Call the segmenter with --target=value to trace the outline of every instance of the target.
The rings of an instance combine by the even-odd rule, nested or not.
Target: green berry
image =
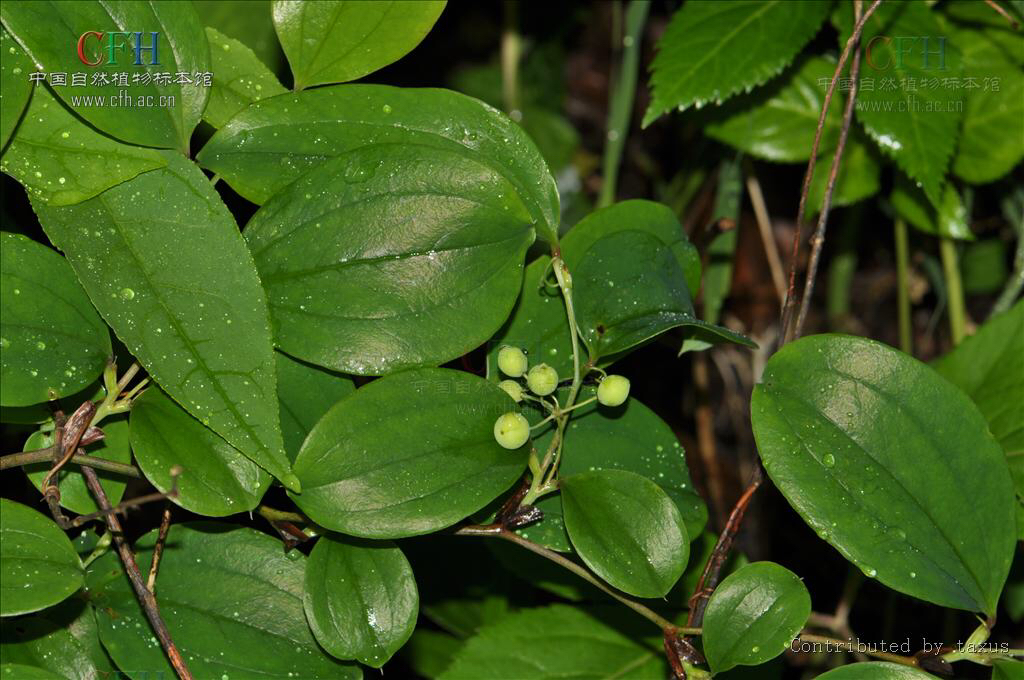
[[[514,412],[507,412],[499,417],[494,423],[494,437],[501,446],[507,449],[517,449],[524,445],[529,439],[530,427],[526,418],[521,414]]]
[[[527,375],[527,385],[532,392],[539,396],[545,396],[551,394],[556,390],[559,380],[558,374],[555,369],[546,364],[542,363],[531,368]]]
[[[512,380],[504,380],[497,385],[503,390],[517,403],[521,402],[523,398],[523,389],[520,384]]]
[[[600,383],[597,390],[597,399],[602,405],[614,407],[622,404],[628,399],[630,388],[630,381],[626,378],[620,375],[608,375]]]
[[[514,378],[520,377],[526,373],[528,365],[528,361],[526,355],[521,349],[511,346],[504,346],[499,351],[497,360],[498,366],[502,373]]]

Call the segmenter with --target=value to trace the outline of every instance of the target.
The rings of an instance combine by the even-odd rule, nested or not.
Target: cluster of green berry
[[[555,392],[559,384],[559,376],[555,369],[544,363],[530,367],[525,353],[517,347],[505,346],[499,350],[497,361],[499,371],[510,378],[525,378],[527,390],[538,398],[548,396]],[[497,442],[506,449],[517,449],[529,441],[530,425],[526,418],[518,412],[510,411],[499,416],[494,425],[494,435]],[[611,407],[619,406],[627,400],[630,388],[629,379],[619,375],[604,375],[598,385],[596,399],[600,404]],[[498,385],[518,403],[530,398],[521,383],[513,379],[505,379]],[[556,405],[554,415],[559,415]],[[549,406],[545,401],[539,400],[544,404]]]

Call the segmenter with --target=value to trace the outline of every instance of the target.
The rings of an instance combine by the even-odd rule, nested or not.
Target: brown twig
[[[41,483],[41,490],[54,519],[61,528],[70,528],[70,523],[61,510],[59,502],[60,498],[59,487],[52,482],[61,469],[72,457],[84,435],[89,428],[97,406],[91,401],[85,401],[65,422],[62,414],[56,414],[55,421],[54,445],[51,450],[53,465]]]
[[[142,478],[142,473],[138,468],[132,465],[120,463],[84,454],[81,448],[66,462],[76,465],[86,466],[135,478]],[[6,455],[0,457],[0,470],[31,465],[51,461],[53,457],[53,451],[59,447],[55,445],[46,448],[20,452]]]
[[[155,597],[155,584],[162,555],[171,523],[171,514],[172,506],[170,502],[166,502],[163,513],[157,539],[152,556],[150,568],[147,583],[147,588]]]
[[[772,278],[780,304],[784,301],[786,293],[785,273],[779,254],[766,204],[760,184],[756,176],[752,171],[747,171],[746,186],[751,202]]]
[[[993,0],[985,0],[987,5],[988,5],[1010,23],[1014,30],[1018,29],[1019,24],[1017,20],[1012,17],[1007,11]]]
[[[95,512],[80,516],[69,522],[67,528],[76,528],[96,519],[100,519],[109,514],[123,513],[127,510],[149,503],[153,502],[177,497],[178,493],[176,487],[166,493],[156,492],[136,497],[120,503],[116,506],[111,507],[109,510],[100,510]]]
[[[854,45],[854,54],[850,72],[851,84],[843,116],[841,132],[831,166],[815,233],[811,240],[811,252],[793,338],[797,338],[801,336],[812,297],[819,263],[825,240],[827,221],[830,212],[832,198],[844,150],[847,142],[852,120],[857,93],[861,56],[858,40]],[[854,0],[855,23],[859,23],[861,18],[862,0]]]
[[[170,663],[181,680],[192,680],[193,677],[175,644],[165,623],[161,617],[155,596],[148,588],[140,572],[134,555],[124,536],[120,522],[110,503],[94,470],[89,467],[82,467],[83,476],[101,511],[105,511],[104,515],[107,526],[113,537],[120,558],[137,597],[153,630],[165,651]]]
[[[790,338],[788,333],[795,304],[796,270],[802,231],[802,226],[806,210],[806,205],[828,110],[842,71],[854,46],[859,40],[867,21],[880,5],[883,0],[875,0],[856,24],[841,54],[825,97],[817,126],[806,173],[805,173],[791,249],[788,287],[781,317],[781,329],[780,337],[783,345]]]

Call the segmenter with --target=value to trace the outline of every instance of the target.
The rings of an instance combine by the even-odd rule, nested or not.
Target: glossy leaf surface
[[[656,483],[632,472],[608,469],[560,477],[559,483],[566,529],[574,547],[584,562],[599,576],[620,590],[641,597],[662,597],[670,590],[685,568],[689,552],[689,541],[680,511],[668,496]]]
[[[163,389],[201,421],[289,487],[296,486],[283,450],[277,411],[273,356],[265,296],[256,270],[230,213],[199,168],[184,159],[168,153],[169,167],[143,174],[79,205],[63,207],[33,205],[50,240],[70,256],[71,263],[100,313]]]
[[[241,195],[259,205],[322,161],[358,148],[380,144],[416,145],[459,153],[490,168],[511,183],[532,217],[539,236],[554,243],[559,219],[558,191],[546,164],[527,134],[515,123],[495,109],[479,101],[451,91],[436,89],[406,89],[375,85],[345,85],[317,89],[273,97],[254,103],[211,138],[198,157],[203,165],[222,176]]]
[[[521,286],[524,253],[535,237],[530,217],[512,185],[490,167],[459,153],[418,146],[379,145],[358,149],[330,159],[276,195],[251,219],[245,234],[267,292],[278,346],[293,356],[333,369],[356,374],[378,375],[414,366],[435,365],[456,358],[485,342],[506,319]]]
[[[23,49],[11,36],[4,27],[0,27],[0,91],[0,151],[4,150],[22,115],[34,90],[29,74],[34,70],[34,65]]]
[[[0,500],[0,601],[0,616],[10,616],[38,611],[62,601],[79,589],[83,583],[83,571],[81,562],[66,534],[50,518],[31,508],[5,498]]]
[[[162,617],[195,678],[237,677],[335,679],[361,678],[361,672],[355,665],[337,663],[319,648],[310,631],[301,605],[306,557],[294,550],[286,554],[280,542],[256,530],[209,522],[171,525],[156,583]],[[115,552],[109,552],[98,559],[89,567],[88,582],[90,594],[96,603],[100,635],[107,650],[119,668],[142,668],[171,677],[174,673],[156,641]],[[149,564],[157,530],[144,535],[135,545],[138,564]]]
[[[411,636],[415,627],[419,608],[419,595],[411,567],[400,549],[391,542],[374,542],[331,535],[320,537],[307,562],[303,600],[306,614],[315,639],[332,655],[341,659],[355,659],[374,668],[380,668]]]
[[[0,349],[0,404],[7,406],[26,406],[70,395],[83,389],[101,373],[111,353],[109,331],[95,310],[67,261],[53,250],[20,234],[0,232]]]
[[[210,46],[213,83],[208,102],[203,114],[203,119],[215,128],[223,127],[232,117],[254,101],[287,92],[274,74],[263,64],[252,50],[243,43],[221,33],[214,28],[207,27],[205,31]]]
[[[915,187],[911,181],[901,174],[897,173],[890,198],[893,208],[898,215],[920,231],[938,236],[966,240],[973,240],[974,236],[970,228],[967,212],[959,193],[953,185],[947,184],[943,187],[940,202],[937,207],[931,203],[922,190]]]
[[[90,76],[84,86],[55,86],[54,90],[72,110],[98,129],[118,139],[141,145],[187,150],[192,131],[199,121],[209,92],[207,87],[178,83],[174,75],[179,72],[188,73],[191,81],[195,73],[210,72],[209,52],[199,17],[190,4],[172,3],[83,0],[76,2],[5,2],[0,12],[4,24],[27,50],[42,71],[70,73],[88,71]],[[78,105],[75,100],[81,97],[101,97],[105,103],[119,96],[122,90],[128,91],[134,105]],[[87,31],[121,36],[115,43],[86,38],[82,44],[84,57],[97,65],[88,67],[81,62],[76,46]],[[126,90],[117,83],[114,75],[127,70],[149,75],[149,82],[132,82]],[[154,105],[137,105],[138,97],[148,98]],[[137,46],[135,32],[142,32],[142,42]],[[168,72],[173,76],[165,81],[157,76]],[[155,64],[150,48],[156,46]]]
[[[934,680],[935,677],[917,669],[904,665],[886,662],[865,662],[852,664],[831,670],[819,676],[822,680]]]
[[[305,438],[326,411],[342,398],[355,391],[355,386],[351,378],[299,361],[277,351],[276,359],[280,413],[285,450],[289,458],[293,463]]]
[[[930,368],[883,344],[851,336],[817,335],[788,344],[772,357],[752,397],[752,424],[760,455],[772,480],[808,524],[864,572],[897,591],[940,605],[973,611],[993,612],[1009,569],[1015,542],[1014,493],[1004,454],[971,400]]]
[[[445,1],[423,0],[391,0],[372,2],[333,0],[306,2],[299,0],[276,0],[273,4],[273,18],[276,32],[293,71],[296,89],[317,85],[350,81],[368,74],[399,59],[412,50],[428,33],[445,7]]]
[[[52,672],[64,680],[98,680],[115,671],[101,648],[92,605],[80,598],[71,598],[55,606],[32,615],[6,620],[0,625],[0,653],[5,663],[19,664]],[[8,680],[20,680],[25,676],[11,675]]]
[[[303,493],[292,496],[297,505],[321,526],[348,534],[370,538],[395,538],[432,532],[453,524],[483,507],[513,484],[525,468],[528,444],[513,452],[503,448],[494,440],[493,423],[500,414],[513,410],[514,402],[497,386],[471,374],[447,369],[420,369],[400,373],[371,382],[331,408],[308,436],[295,462],[295,470],[302,483]]]
[[[831,3],[814,0],[794,4],[777,0],[766,2],[747,1],[721,2],[698,0],[686,3],[673,17],[659,43],[659,51],[651,67],[652,100],[644,119],[645,126],[670,110],[721,102],[738,93],[758,85],[777,75],[815,34],[829,11]]]
[[[762,664],[782,654],[806,623],[811,611],[811,600],[807,589],[799,578],[789,570],[773,562],[757,562],[745,566],[728,576],[717,586],[708,603],[704,620],[702,638],[704,651],[713,672],[722,672],[739,665],[754,666]]]
[[[177,480],[178,496],[170,500],[193,512],[208,516],[224,516],[251,510],[257,506],[271,481],[269,474],[188,413],[156,386],[148,389],[134,404],[131,412],[130,429],[131,444],[140,468],[148,480],[160,491],[167,492],[174,486],[172,471],[176,466],[182,468]]]

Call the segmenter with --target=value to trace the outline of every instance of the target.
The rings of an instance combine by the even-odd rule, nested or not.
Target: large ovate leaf
[[[1019,30],[982,3],[953,2],[943,6],[950,17],[951,40],[963,55],[964,97],[963,123],[952,167],[954,174],[969,182],[982,183],[994,181],[1013,169],[1024,157],[1024,38]]]
[[[831,670],[818,676],[822,680],[934,680],[935,677],[915,668],[904,665],[887,662],[864,662],[852,664]]]
[[[0,403],[4,406],[26,406],[71,395],[85,388],[101,373],[111,353],[109,332],[65,259],[51,249],[20,234],[0,232],[0,337]]]
[[[860,72],[861,86],[858,92],[857,118],[884,153],[894,159],[898,167],[915,181],[934,205],[940,204],[945,174],[956,146],[962,109],[959,102],[960,94],[942,79],[960,76],[961,62],[959,53],[948,40],[927,3],[884,3],[868,18],[860,41],[866,51]],[[852,31],[853,17],[852,8],[837,12],[840,29],[840,44],[844,44]],[[872,84],[864,87],[865,79]]]
[[[562,605],[554,605],[547,607],[520,611],[484,628],[458,651],[451,666],[440,676],[440,680],[479,680],[483,678],[530,678],[534,680],[553,680],[571,677],[592,680],[637,680],[663,677],[666,672],[661,651],[641,644],[600,622],[578,609]]]
[[[962,390],[972,399],[987,421],[989,429],[1008,455],[1024,456],[1024,301],[1018,301],[1011,309],[990,319],[973,335],[965,340],[951,352],[938,360],[933,366],[939,373]]]
[[[557,242],[559,203],[555,182],[535,145],[518,125],[492,107],[464,95],[441,89],[405,89],[376,85],[342,85],[280,95],[255,102],[211,138],[198,157],[202,164],[221,176],[245,198],[260,204],[324,160],[362,147],[383,144],[419,145],[459,153],[487,166],[511,183],[532,217],[539,235],[551,243]]]
[[[124,464],[131,463],[131,451],[128,438],[128,423],[126,415],[104,419],[101,425],[105,438],[85,449],[88,455]],[[74,465],[65,465],[58,474],[57,480],[61,506],[79,514],[89,514],[99,510],[79,468]],[[95,472],[111,504],[119,503],[124,493],[128,479],[122,475],[97,469]],[[50,447],[53,443],[53,431],[45,432],[40,430],[30,435],[23,448],[27,451]],[[40,463],[23,468],[34,486],[41,491],[43,482],[53,463]]]
[[[210,47],[213,82],[208,103],[203,113],[203,119],[215,128],[223,127],[233,116],[255,101],[287,92],[274,74],[263,64],[252,50],[240,41],[223,34],[208,26],[205,30]]]
[[[276,359],[278,386],[278,397],[285,450],[290,460],[294,461],[303,442],[316,423],[332,405],[355,390],[355,386],[351,378],[300,361],[277,351]]]
[[[301,510],[320,525],[347,534],[371,538],[395,538],[433,532],[471,515],[513,485],[525,468],[529,443],[512,452],[498,445],[493,434],[494,421],[503,413],[513,410],[514,403],[502,389],[472,374],[446,369],[420,369],[400,373],[371,382],[331,408],[309,434],[295,462],[295,471],[302,483],[302,493],[291,496]]]
[[[148,389],[133,405],[130,422],[131,445],[143,474],[160,491],[167,492],[176,485],[178,494],[170,499],[187,510],[208,516],[224,516],[251,510],[257,506],[271,481],[267,473],[223,439],[190,415],[155,385]],[[175,467],[181,468],[175,481]]]
[[[692,539],[700,536],[708,517],[707,508],[695,489],[690,478],[684,451],[670,426],[637,399],[632,398],[620,407],[609,408],[592,403],[574,411],[562,448],[559,472],[564,476],[600,469],[624,470],[644,476],[659,485],[676,505],[683,519],[688,536]],[[542,520],[519,531],[522,536],[556,550],[569,551],[571,546],[565,530],[560,495],[542,497],[537,504],[545,514]],[[554,432],[553,427],[535,431],[534,444],[539,451],[546,451]],[[578,399],[582,402],[593,396],[593,388],[585,388]],[[539,421],[542,415],[533,419]]]
[[[777,75],[815,34],[828,13],[832,3],[817,0],[795,3],[779,0],[718,2],[707,0],[691,0],[675,13],[658,45],[658,53],[651,66],[652,100],[643,121],[645,126],[670,110],[721,102],[738,93],[758,85]]]
[[[419,608],[419,595],[411,567],[400,549],[391,542],[375,542],[328,535],[321,538],[311,552],[306,568],[303,602],[307,617],[314,636],[323,648],[339,659],[355,659],[374,668],[380,668],[411,636],[415,627]]]
[[[276,0],[273,4],[273,18],[276,31],[293,72],[296,89],[317,85],[354,80],[396,61],[412,50],[428,33],[445,7],[446,1],[422,0],[390,0],[371,2],[336,0],[319,0],[315,2],[304,2],[300,0]]]
[[[13,663],[51,671],[64,680],[99,680],[114,672],[101,648],[92,605],[80,598],[71,598],[55,606],[32,615],[4,620],[0,627],[0,654],[5,664]],[[4,680],[21,680],[22,676],[11,676],[7,678],[0,674]]]
[[[543,255],[526,267],[522,291],[511,318],[491,344],[488,354],[489,374],[496,374],[496,355],[503,345],[514,345],[526,351],[532,363],[546,362],[563,376],[572,375],[572,352],[567,318],[563,299],[556,285],[545,285],[545,278],[554,278],[550,271],[551,257]],[[642,200],[628,200],[593,212],[578,223],[563,237],[560,245],[563,258],[573,277],[580,261],[587,249],[602,237],[627,229],[641,231],[657,238],[674,254],[682,270],[685,281],[690,290],[696,290],[700,283],[701,268],[699,253],[686,237],[685,232],[676,215],[666,205]]]
[[[94,304],[127,347],[172,398],[252,460],[293,489],[297,487],[283,450],[276,401],[273,352],[265,296],[256,269],[230,213],[200,170],[187,160],[168,152],[168,167],[142,174],[75,206],[58,207],[33,204],[46,235],[66,254]]]
[[[34,94],[25,116],[0,163],[0,168],[23,184],[30,195],[40,201],[54,205],[67,205],[80,202],[143,172],[166,165],[166,161],[157,150],[123,144],[97,132],[72,114],[44,87],[38,87]]]
[[[193,0],[193,4],[203,23],[228,37],[239,40],[252,50],[258,59],[272,70],[276,72],[285,61],[272,21],[272,0]]]
[[[1014,492],[1005,457],[978,409],[962,391],[916,360],[882,344],[866,339],[836,335],[817,335],[788,344],[768,361],[761,383],[754,390],[751,409],[753,429],[759,452],[769,476],[807,523],[865,573],[895,590],[939,605],[992,614],[1009,570],[1015,543]]]
[[[195,74],[210,72],[209,51],[198,15],[190,4],[173,3],[84,0],[76,2],[34,1],[17,0],[3,3],[0,18],[42,71],[71,74],[86,71],[89,75],[84,86],[72,86],[69,74],[67,85],[54,87],[54,92],[80,116],[100,130],[116,138],[136,144],[177,149],[188,153],[190,134],[200,120],[210,89],[194,83]],[[115,104],[114,99],[130,95],[131,105]],[[177,73],[188,73],[189,83],[178,83]],[[117,74],[127,73],[127,86],[120,83]],[[78,45],[90,65],[82,64]],[[132,78],[135,74],[147,76],[146,82]],[[158,75],[163,73],[171,74],[165,81]],[[94,98],[103,102],[92,106]]]
[[[942,237],[964,240],[975,240],[969,224],[969,216],[959,193],[953,185],[948,183],[942,187],[940,201],[937,206],[930,201],[922,190],[916,187],[901,173],[897,173],[890,198],[893,209],[898,215],[920,231]]]
[[[596,574],[620,590],[641,597],[662,597],[669,591],[685,569],[689,552],[689,541],[680,511],[662,488],[649,479],[628,471],[605,469],[560,477],[559,483],[566,529],[577,553]]]
[[[294,550],[286,553],[279,541],[252,529],[211,522],[172,525],[168,534],[155,586],[160,612],[174,641],[196,678],[260,678],[359,679],[362,673],[356,666],[337,662],[320,649],[309,630],[303,610],[302,597],[306,557]],[[95,560],[88,572],[89,597],[96,603],[101,641],[119,668],[144,668],[151,674],[175,675],[155,638],[115,552],[110,552]],[[152,530],[134,545],[139,565],[149,565],[158,531]]]
[[[0,587],[0,616],[10,616],[34,612],[63,601],[82,586],[84,579],[82,564],[70,540],[54,521],[35,510],[5,498],[0,500]]]
[[[704,652],[711,668],[716,674],[739,665],[754,666],[762,664],[782,654],[805,624],[811,612],[811,600],[807,589],[799,578],[789,570],[773,562],[757,562],[745,566],[726,577],[715,589],[707,605],[704,620],[702,638]]]
[[[12,38],[5,28],[0,27],[0,99],[0,153],[4,150],[30,100],[33,90],[30,73],[34,70],[34,66],[22,47]]]
[[[359,374],[378,375],[408,367],[440,364],[466,353],[486,341],[504,323],[520,289],[524,254],[534,238],[530,216],[512,185],[497,171],[460,153],[421,146],[379,144],[351,151],[329,160],[274,196],[252,219],[244,232],[268,296],[278,346],[293,356],[336,370]]]

